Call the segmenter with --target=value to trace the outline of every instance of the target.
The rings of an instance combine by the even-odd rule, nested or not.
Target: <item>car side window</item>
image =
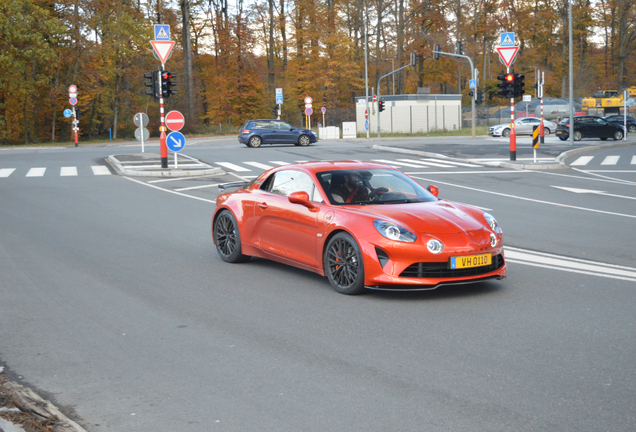
[[[261,188],[270,192],[288,197],[293,192],[303,191],[307,193],[311,201],[318,202],[323,202],[322,198],[310,176],[303,172],[292,170],[283,170],[275,173],[266,180]]]
[[[283,122],[279,121],[273,121],[272,124],[272,128],[277,130],[281,130],[285,131],[289,130],[289,128],[287,124]]]
[[[255,122],[256,129],[271,129],[271,125],[270,122],[262,121]]]

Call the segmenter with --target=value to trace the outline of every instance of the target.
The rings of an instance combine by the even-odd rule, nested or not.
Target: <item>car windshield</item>
[[[331,204],[336,205],[355,205],[388,204],[438,201],[436,197],[416,182],[401,172],[389,169],[356,169],[354,170],[339,170],[320,172],[317,177]]]

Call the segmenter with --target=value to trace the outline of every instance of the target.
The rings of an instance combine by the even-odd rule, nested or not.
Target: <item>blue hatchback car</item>
[[[279,120],[267,119],[260,119],[258,120],[252,120],[245,122],[240,129],[238,138],[239,142],[251,147],[259,147],[263,144],[293,144],[297,146],[307,146],[318,141],[317,135],[313,131],[305,129],[301,129]]]

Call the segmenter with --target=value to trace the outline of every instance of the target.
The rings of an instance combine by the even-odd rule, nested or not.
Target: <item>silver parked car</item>
[[[523,117],[515,120],[515,131],[516,135],[532,135],[533,128],[540,125],[540,118],[534,117]],[[499,125],[493,126],[488,129],[487,135],[508,137],[510,134],[510,123],[505,123]],[[546,136],[556,131],[557,124],[553,122],[544,119],[544,135]]]

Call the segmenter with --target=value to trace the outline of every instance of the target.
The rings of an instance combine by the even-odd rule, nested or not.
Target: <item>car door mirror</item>
[[[439,194],[439,188],[433,185],[429,185],[427,189],[427,190],[437,198]]]
[[[289,202],[295,204],[299,204],[304,206],[311,210],[317,209],[317,207],[310,201],[308,193],[304,191],[298,191],[290,194],[288,197]]]

